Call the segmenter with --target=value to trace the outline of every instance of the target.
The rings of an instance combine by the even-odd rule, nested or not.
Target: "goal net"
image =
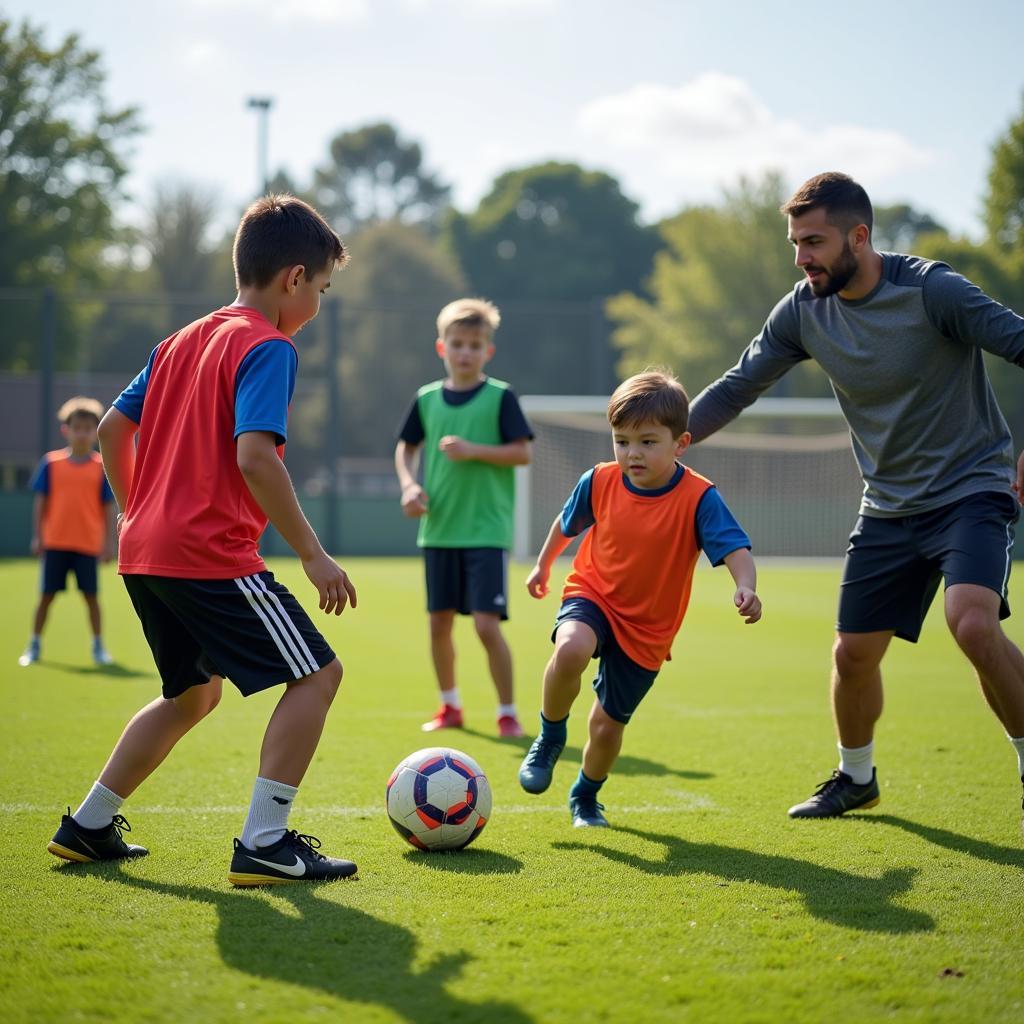
[[[752,541],[755,555],[802,557],[839,557],[845,552],[848,536],[856,518],[863,488],[844,420],[834,399],[761,398],[727,427],[687,450],[681,461],[714,482]],[[610,430],[606,418],[607,399],[599,396],[523,396],[520,403],[536,434],[531,465],[517,469],[517,490],[515,556],[523,561],[534,558],[555,518],[583,472],[598,462],[613,460]]]

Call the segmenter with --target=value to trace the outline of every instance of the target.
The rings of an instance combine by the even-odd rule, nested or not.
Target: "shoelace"
[[[320,840],[316,837],[308,834],[300,834],[293,830],[289,830],[288,834],[292,839],[293,842],[301,842],[307,847],[311,856],[315,859],[326,859],[325,856],[317,852],[322,845]]]
[[[831,787],[841,781],[840,777],[840,773],[837,768],[828,779],[818,785],[815,795],[822,795]]]
[[[554,745],[543,742],[531,747],[527,754],[526,763],[530,765],[545,764],[550,760],[554,750]]]
[[[119,836],[123,838],[123,834],[132,831],[131,827],[126,818],[119,814],[113,817],[112,821],[112,825],[118,830]]]

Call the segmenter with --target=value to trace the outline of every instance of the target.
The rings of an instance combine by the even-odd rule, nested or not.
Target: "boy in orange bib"
[[[544,673],[541,731],[521,765],[518,779],[526,792],[543,793],[551,783],[554,766],[565,745],[569,711],[580,690],[582,675],[592,658],[600,659],[582,768],[568,800],[575,827],[608,826],[596,797],[620,751],[624,730],[667,657],[688,605],[696,560],[703,549],[713,565],[726,564],[735,582],[734,604],[748,625],[761,619],[761,603],[756,593],[756,572],[748,539],[711,482],[677,461],[689,444],[687,394],[673,375],[650,370],[626,380],[612,395],[608,409],[615,459],[585,472],[551,528],[526,585],[530,595],[538,599],[546,596],[553,562],[575,537],[586,530],[564,588],[553,636],[555,650]]]

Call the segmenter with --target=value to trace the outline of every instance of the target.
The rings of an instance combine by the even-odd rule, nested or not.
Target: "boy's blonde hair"
[[[684,389],[674,374],[667,370],[657,369],[648,369],[627,379],[616,388],[609,401],[607,414],[609,422],[614,429],[637,425],[644,422],[654,422],[669,428],[674,439],[687,431],[689,410],[689,401]]]
[[[460,298],[446,305],[439,313],[437,319],[438,338],[444,339],[447,329],[456,323],[471,326],[485,326],[491,334],[497,330],[501,319],[499,309],[490,301],[480,298]]]
[[[57,416],[59,422],[66,425],[70,423],[71,419],[76,416],[87,416],[94,419],[97,426],[105,413],[104,405],[96,399],[84,396],[75,396],[64,402],[58,411]]]

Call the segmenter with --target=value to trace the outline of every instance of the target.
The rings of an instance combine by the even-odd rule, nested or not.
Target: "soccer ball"
[[[398,764],[388,780],[386,788],[386,805],[389,818],[396,831],[413,846],[423,850],[459,850],[475,840],[491,815],[492,798],[489,783],[478,764],[466,754],[455,749],[435,747],[423,749],[409,755]]]

